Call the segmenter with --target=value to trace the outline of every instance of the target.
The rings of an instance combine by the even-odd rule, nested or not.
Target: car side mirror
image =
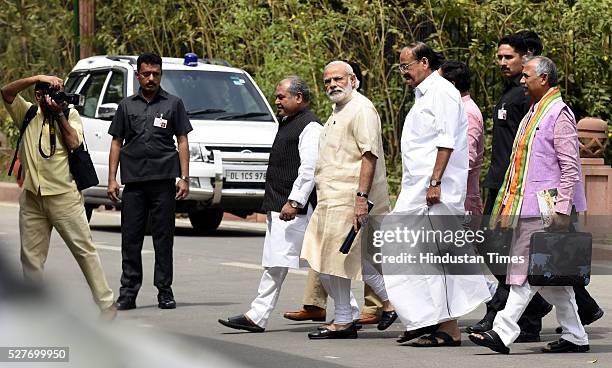
[[[108,120],[112,120],[118,108],[118,104],[116,103],[106,103],[99,106],[97,117],[100,119]]]

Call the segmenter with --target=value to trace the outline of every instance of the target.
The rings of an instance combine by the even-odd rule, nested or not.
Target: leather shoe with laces
[[[283,315],[284,318],[295,321],[310,321],[308,320],[317,321],[325,321],[326,317],[326,310],[322,308],[311,306],[313,307],[306,307],[299,311],[286,312]]]
[[[542,352],[547,353],[554,353],[575,352],[588,352],[590,348],[589,345],[578,345],[568,341],[561,338],[557,341],[547,344],[546,347],[542,348]]]
[[[379,323],[381,319],[382,318],[375,314],[365,313],[361,313],[360,317],[357,321],[358,324],[375,324]]]
[[[174,299],[173,295],[158,295],[158,307],[161,309],[175,309],[176,307],[176,303]]]
[[[491,330],[493,326],[493,325],[492,321],[488,320],[487,318],[483,318],[482,320],[475,324],[466,328],[466,332],[469,333],[479,333]]]
[[[115,306],[117,310],[129,310],[137,308],[135,303],[136,297],[126,296],[120,296],[115,303]]]
[[[344,329],[340,330],[331,330],[326,328],[312,332],[308,334],[309,339],[356,339],[358,336],[356,327],[354,323],[348,327]]]

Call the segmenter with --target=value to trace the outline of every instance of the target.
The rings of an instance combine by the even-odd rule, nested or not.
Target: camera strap
[[[26,129],[31,121],[36,115],[38,109],[38,105],[32,104],[26,113],[23,121],[21,125],[20,131],[15,150],[14,156],[11,163],[10,168],[9,166],[8,176],[12,176],[13,169],[17,159],[20,143],[23,135]],[[22,166],[20,165],[17,175],[17,180],[21,179]]]
[[[43,126],[39,136],[38,147],[40,155],[44,158],[47,159],[51,157],[55,154],[56,148],[56,138],[55,119],[52,118],[47,122],[46,118],[43,122]],[[43,152],[41,144],[44,127],[45,123],[49,123],[49,135],[50,149],[50,153],[51,154],[47,155]]]

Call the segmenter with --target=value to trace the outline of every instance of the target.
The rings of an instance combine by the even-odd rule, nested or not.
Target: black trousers
[[[120,296],[136,296],[142,284],[142,262],[141,253],[147,224],[150,216],[151,233],[155,252],[154,284],[158,289],[160,294],[172,294],[171,286],[173,277],[173,244],[175,225],[175,209],[176,205],[175,196],[175,179],[125,184],[122,196],[122,212],[121,221],[122,243],[122,270]]]

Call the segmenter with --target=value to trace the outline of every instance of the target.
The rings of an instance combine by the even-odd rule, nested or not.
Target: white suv
[[[194,130],[189,133],[190,155],[190,194],[186,199],[177,202],[177,212],[187,213],[194,228],[202,232],[212,231],[219,226],[224,210],[243,217],[259,210],[263,198],[265,177],[270,150],[278,127],[274,113],[260,90],[248,73],[240,69],[215,64],[220,62],[200,59],[193,64],[178,58],[163,58],[161,87],[166,91],[181,98],[189,115]],[[86,142],[101,184],[83,191],[88,218],[96,207],[102,205],[119,207],[121,203],[113,203],[107,198],[108,160],[111,138],[107,131],[119,103],[125,97],[137,93],[139,86],[135,76],[137,56],[94,56],[79,61],[68,76],[65,85],[66,92],[79,93],[84,96],[84,105],[77,108],[82,118]]]

